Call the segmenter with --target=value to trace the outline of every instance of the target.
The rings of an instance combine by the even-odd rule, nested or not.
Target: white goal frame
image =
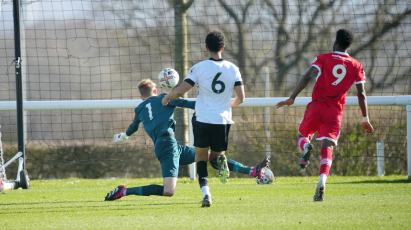
[[[100,109],[98,110],[107,109],[133,109],[139,105],[143,100],[82,100],[78,101],[24,101],[23,108],[26,111],[57,110],[89,110]],[[406,95],[404,96],[367,96],[367,102],[368,106],[390,106],[395,105],[402,106],[406,106],[407,118],[407,165],[408,179],[411,180],[411,95]],[[274,107],[279,102],[288,99],[283,97],[281,98],[246,98],[244,103],[238,106],[241,107]],[[16,111],[16,101],[0,101],[0,111]],[[301,107],[305,106],[311,101],[311,97],[298,97],[292,107]],[[358,97],[346,97],[346,106],[358,106]],[[190,166],[190,178],[195,180],[195,163]],[[192,134],[191,121],[190,124],[190,145],[192,145],[193,138]],[[186,100],[196,100],[193,97]],[[190,108],[190,118],[192,115],[192,111]]]

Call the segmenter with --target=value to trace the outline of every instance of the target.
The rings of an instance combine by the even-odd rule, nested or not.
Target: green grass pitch
[[[411,229],[411,183],[403,176],[369,177],[347,177],[331,176],[327,182],[325,202],[313,202],[313,195],[318,177],[279,177],[270,185],[257,185],[254,179],[230,179],[227,184],[221,184],[217,178],[210,178],[210,187],[214,205],[210,208],[200,208],[202,196],[197,181],[193,182],[186,178],[179,178],[175,195],[171,198],[154,196],[149,197],[129,196],[116,201],[108,202],[103,201],[106,194],[120,184],[131,187],[156,183],[162,183],[162,179],[103,179],[93,180],[89,179],[33,180],[29,190],[8,190],[0,195],[0,203],[1,229],[148,229]]]

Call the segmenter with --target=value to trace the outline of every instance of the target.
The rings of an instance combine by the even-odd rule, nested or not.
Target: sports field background
[[[257,185],[253,178],[231,178],[228,184],[221,184],[215,176],[216,171],[210,169],[210,186],[214,205],[208,209],[200,208],[201,195],[198,182],[179,177],[175,197],[128,197],[112,202],[103,202],[105,194],[121,184],[132,187],[162,182],[159,162],[155,157],[153,144],[142,128],[125,142],[117,145],[112,144],[112,135],[125,131],[135,116],[132,109],[114,110],[26,111],[26,165],[32,182],[29,190],[9,190],[0,194],[0,229],[285,229],[411,229],[411,185],[406,176],[406,112],[404,106],[369,106],[370,120],[376,131],[367,135],[361,126],[362,117],[358,106],[345,107],[339,146],[334,149],[332,166],[327,184],[324,203],[316,203],[312,201],[318,177],[320,156],[320,142],[314,142],[315,149],[308,168],[300,171],[298,163],[301,153],[296,143],[297,129],[306,108],[301,107],[285,108],[234,108],[233,113],[234,124],[230,132],[228,157],[248,166],[254,166],[266,156],[266,144],[270,144],[271,168],[277,177],[272,185]],[[351,29],[357,38],[348,53],[363,64],[367,77],[366,88],[368,96],[411,95],[411,6],[409,0],[364,0],[360,1],[330,0],[260,0],[196,0],[187,10],[187,40],[184,45],[177,33],[175,12],[181,12],[172,2],[188,2],[181,0],[166,1],[140,0],[21,0],[24,43],[22,73],[26,75],[25,101],[100,100],[119,100],[140,99],[137,83],[146,77],[156,81],[160,70],[167,67],[178,69],[181,79],[191,66],[208,58],[204,45],[205,34],[214,29],[223,31],[227,40],[223,58],[236,64],[241,70],[247,97],[285,97],[290,95],[298,81],[318,54],[331,51],[336,31],[341,28]],[[0,72],[0,101],[15,101],[14,38],[12,0],[0,1]],[[4,159],[8,160],[17,153],[16,111],[0,111]],[[385,141],[385,177],[376,177],[376,145],[378,141]],[[16,177],[17,161],[7,167],[8,180]],[[183,120],[182,111],[176,110],[177,125],[188,127],[188,120]],[[312,82],[299,96],[311,96]],[[183,46],[185,62],[175,47]],[[187,96],[193,99],[198,93],[195,87]],[[352,87],[347,96],[356,96],[356,89]],[[186,167],[181,167],[181,175],[188,175]],[[169,93],[169,89],[159,88],[159,93]],[[184,137],[179,143],[189,142]],[[271,87],[265,92],[266,85]]]
[[[177,33],[181,31],[176,25],[179,3],[191,1],[181,0],[165,1],[155,0],[45,0],[41,1],[21,0],[21,21],[24,38],[22,73],[26,72],[25,101],[118,100],[141,99],[136,85],[143,79],[150,78],[157,82],[159,71],[170,66],[180,72],[180,79],[194,64],[209,58],[204,46],[205,35],[212,30],[221,30],[226,36],[226,46],[222,55],[225,60],[232,62],[240,68],[247,98],[290,96],[298,81],[318,54],[332,51],[336,31],[342,27],[354,31],[356,39],[348,53],[363,64],[367,79],[366,86],[367,96],[411,95],[411,5],[409,0],[363,0],[359,1],[333,0],[195,0],[187,10],[187,40],[184,44]],[[157,177],[161,176],[152,141],[145,133],[142,127],[125,142],[117,145],[112,144],[112,135],[125,131],[134,118],[134,109],[105,110],[26,111],[26,160],[28,173],[32,179],[88,178],[92,179],[109,177],[130,178]],[[307,170],[301,172],[297,163],[301,153],[296,143],[297,128],[303,116],[305,107],[275,108],[250,107],[233,109],[234,124],[230,129],[228,154],[230,158],[250,166],[257,165],[266,154],[265,144],[270,143],[274,174],[284,176],[313,176],[318,174],[320,155],[319,142],[315,142],[315,153]],[[386,175],[406,174],[406,106],[369,106],[370,120],[375,129],[374,133],[366,134],[361,126],[362,116],[358,106],[345,107],[339,146],[335,149],[331,174],[353,176],[376,176],[376,142],[385,141]],[[0,101],[15,101],[14,52],[14,37],[12,0],[0,1],[0,61]],[[4,157],[6,161],[17,153],[16,111],[0,111]],[[189,121],[183,119],[182,111],[176,109],[177,133],[187,131]],[[185,45],[185,68],[180,68],[182,60],[176,47]],[[7,169],[7,178],[15,178],[17,161]],[[311,97],[314,80],[299,96]],[[189,99],[197,96],[198,90],[195,86],[188,94]],[[169,93],[171,90],[158,86],[159,93]],[[188,176],[187,167],[182,167],[180,176]],[[352,87],[347,96],[356,96],[356,89]],[[182,145],[189,141],[175,136]],[[268,124],[263,121],[268,116]]]
[[[179,178],[175,195],[171,198],[154,196],[147,197],[129,196],[116,201],[104,202],[104,195],[118,185],[136,186],[154,183],[162,183],[161,179],[92,179],[32,180],[31,190],[9,190],[0,195],[0,203],[1,229],[411,229],[411,185],[405,176],[365,177],[342,177],[337,176],[328,178],[324,202],[312,202],[317,177],[279,177],[270,185],[257,185],[252,178],[230,179],[227,184],[221,184],[218,178],[210,178],[210,187],[213,198],[213,206],[209,208],[200,208],[201,194],[197,181],[191,181],[186,178]]]

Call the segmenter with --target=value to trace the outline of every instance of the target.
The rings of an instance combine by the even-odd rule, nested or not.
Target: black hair
[[[221,50],[224,46],[224,41],[225,39],[223,33],[219,31],[215,31],[215,30],[207,34],[205,41],[206,44],[208,48],[211,52],[217,52]]]
[[[353,43],[354,39],[354,34],[349,30],[343,29],[341,29],[337,31],[336,36],[336,41],[340,48],[344,49],[344,50],[346,49]]]

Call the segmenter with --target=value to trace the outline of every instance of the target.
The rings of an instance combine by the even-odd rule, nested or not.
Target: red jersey
[[[353,83],[359,84],[365,82],[366,78],[363,68],[360,62],[351,57],[346,53],[336,51],[332,53],[320,54],[313,60],[312,66],[317,68],[320,72],[317,76],[312,95],[312,101],[319,100],[326,101],[329,105],[337,109],[342,112],[345,104],[347,92]]]

